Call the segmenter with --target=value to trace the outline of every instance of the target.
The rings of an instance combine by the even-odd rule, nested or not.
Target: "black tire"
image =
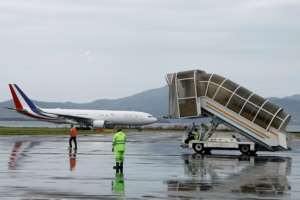
[[[241,145],[239,148],[241,153],[245,155],[249,155],[251,150],[250,147],[250,145]]]
[[[195,143],[194,145],[193,143],[193,148],[196,153],[204,154],[205,152],[203,144],[199,143]]]

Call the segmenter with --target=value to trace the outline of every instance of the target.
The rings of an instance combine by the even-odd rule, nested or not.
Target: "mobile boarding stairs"
[[[172,118],[189,118],[210,117],[213,119],[210,126],[206,128],[206,135],[198,142],[194,141],[190,144],[196,152],[204,152],[205,147],[208,150],[228,147],[224,149],[239,149],[243,152],[255,152],[259,150],[268,151],[282,151],[290,149],[290,141],[288,133],[285,130],[291,118],[289,114],[285,113],[283,109],[268,100],[229,80],[216,74],[209,74],[204,71],[198,70],[193,70],[167,74],[166,78],[169,88],[169,116]],[[224,124],[237,132],[242,136],[248,140],[240,142],[235,138],[220,140],[211,137],[219,124]]]

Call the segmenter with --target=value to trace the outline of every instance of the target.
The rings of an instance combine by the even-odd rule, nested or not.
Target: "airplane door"
[[[201,115],[201,111],[200,102],[197,97],[196,78],[196,71],[191,71],[191,72],[184,74],[177,74],[176,79],[176,85],[178,105],[179,117],[182,118],[192,117],[196,117]]]

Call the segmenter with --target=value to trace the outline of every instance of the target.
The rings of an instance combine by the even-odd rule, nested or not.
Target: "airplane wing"
[[[105,123],[105,126],[112,126],[116,125],[111,122],[106,120],[95,120],[90,118],[82,117],[71,115],[60,114],[47,112],[45,113],[49,114],[56,115],[60,118],[68,120],[71,120],[69,121],[72,125],[72,123],[77,123],[83,125],[90,126],[94,126],[94,122],[97,121],[102,124],[103,122],[103,126]]]
[[[60,118],[67,119],[65,120],[70,120],[70,122],[77,122],[78,124],[91,125],[92,125],[93,121],[93,119],[82,117],[70,115],[67,115],[54,113],[45,112],[47,113],[55,115],[59,117]]]

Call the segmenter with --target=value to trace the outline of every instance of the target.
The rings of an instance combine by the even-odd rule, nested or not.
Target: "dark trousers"
[[[69,145],[71,149],[72,147],[72,141],[74,141],[75,147],[76,150],[77,148],[77,142],[76,137],[70,137],[69,141]]]

